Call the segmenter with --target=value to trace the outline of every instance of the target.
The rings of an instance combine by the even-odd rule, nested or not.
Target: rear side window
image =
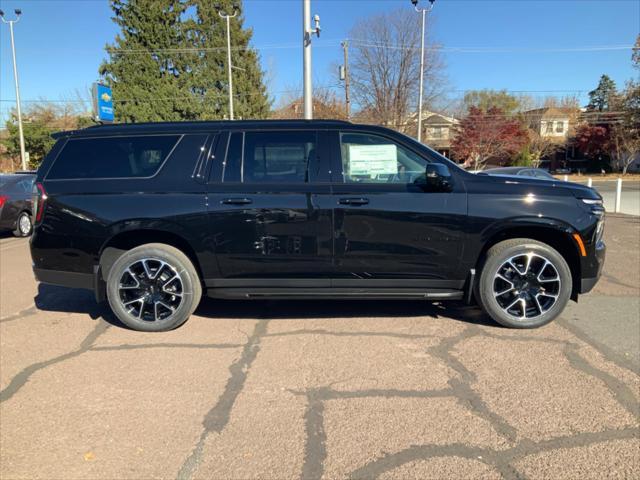
[[[102,178],[129,178],[153,176],[159,169],[171,151],[180,139],[181,135],[158,135],[156,136],[143,136],[72,139],[67,142],[55,161],[48,174],[46,179],[79,179]]]
[[[316,163],[316,133],[312,131],[295,131],[287,132],[279,131],[277,132],[257,132],[233,133],[230,138],[227,153],[223,178],[225,182],[262,183],[303,183],[308,182],[308,175],[309,165]]]

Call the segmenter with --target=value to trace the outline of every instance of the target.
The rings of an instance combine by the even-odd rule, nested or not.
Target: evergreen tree
[[[586,110],[593,111],[605,112],[610,110],[611,103],[613,102],[617,92],[616,84],[608,75],[603,74],[600,79],[599,83],[595,90],[588,93],[590,100]]]
[[[121,29],[113,45],[106,46],[111,57],[100,66],[100,73],[113,90],[116,120],[122,122],[161,121],[220,119],[228,116],[228,89],[226,51],[226,21],[218,15],[218,8],[231,10],[231,0],[223,0],[219,6],[208,0],[110,0],[115,22]],[[233,72],[235,117],[258,118],[267,116],[270,107],[256,53],[248,48],[252,32],[243,28],[243,18],[239,15],[231,20],[231,41]]]
[[[113,21],[122,28],[113,45],[106,45],[110,58],[100,66],[100,73],[108,84],[112,87],[116,120],[122,122],[161,121],[178,120],[195,116],[190,110],[186,93],[181,90],[181,65],[177,61],[176,49],[184,47],[184,39],[181,22],[181,17],[187,6],[179,0],[111,0],[111,7],[114,13]]]
[[[239,1],[221,0],[215,3],[209,0],[190,0],[196,8],[196,17],[188,24],[188,38],[191,45],[199,51],[198,55],[191,57],[190,71],[192,75],[191,83],[193,90],[203,97],[204,101],[198,117],[202,119],[217,119],[229,117],[227,48],[226,33],[226,19],[220,17],[219,12],[231,15],[237,11],[237,16],[230,19],[230,27],[234,106],[234,118],[266,118],[270,110],[270,102],[267,95],[257,53],[248,47],[253,31],[243,27],[244,21]]]

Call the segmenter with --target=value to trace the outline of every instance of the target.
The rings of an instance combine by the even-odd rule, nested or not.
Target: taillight
[[[35,183],[32,190],[33,198],[32,204],[33,204],[35,222],[39,222],[41,220],[44,212],[44,204],[47,198],[46,191],[41,183]]]
[[[5,204],[9,197],[6,195],[0,195],[0,209]]]

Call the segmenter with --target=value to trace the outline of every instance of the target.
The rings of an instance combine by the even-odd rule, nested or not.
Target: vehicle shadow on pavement
[[[232,320],[239,319],[296,320],[305,319],[347,318],[406,317],[445,318],[466,323],[501,328],[494,322],[477,306],[468,305],[461,301],[433,302],[414,300],[408,301],[386,300],[250,300],[220,300],[204,297],[194,314],[200,317]],[[95,320],[101,318],[111,325],[128,329],[112,313],[107,302],[97,303],[92,291],[55,286],[39,283],[37,296],[33,299],[38,310],[58,312],[85,314]]]
[[[461,301],[433,302],[414,300],[407,301],[389,300],[254,300],[247,301],[237,300],[221,300],[204,298],[194,314],[203,317],[246,319],[288,320],[337,318],[416,317],[445,318],[472,324],[496,327],[500,327],[478,307],[474,305],[468,305]]]
[[[38,292],[34,299],[34,302],[37,309],[45,311],[71,313],[87,314],[94,320],[101,318],[114,325],[124,327],[112,313],[107,303],[97,303],[92,290],[69,288],[39,283],[38,287]]]

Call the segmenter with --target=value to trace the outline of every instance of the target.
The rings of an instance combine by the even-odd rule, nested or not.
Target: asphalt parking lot
[[[84,479],[344,478],[640,478],[640,217],[609,216],[606,229],[608,256],[604,274],[594,292],[571,304],[559,320],[538,330],[517,331],[500,328],[475,308],[460,303],[386,302],[228,302],[204,300],[193,318],[174,332],[150,334],[125,330],[103,306],[96,305],[90,292],[37,285],[32,276],[26,239],[0,238],[0,478]]]

